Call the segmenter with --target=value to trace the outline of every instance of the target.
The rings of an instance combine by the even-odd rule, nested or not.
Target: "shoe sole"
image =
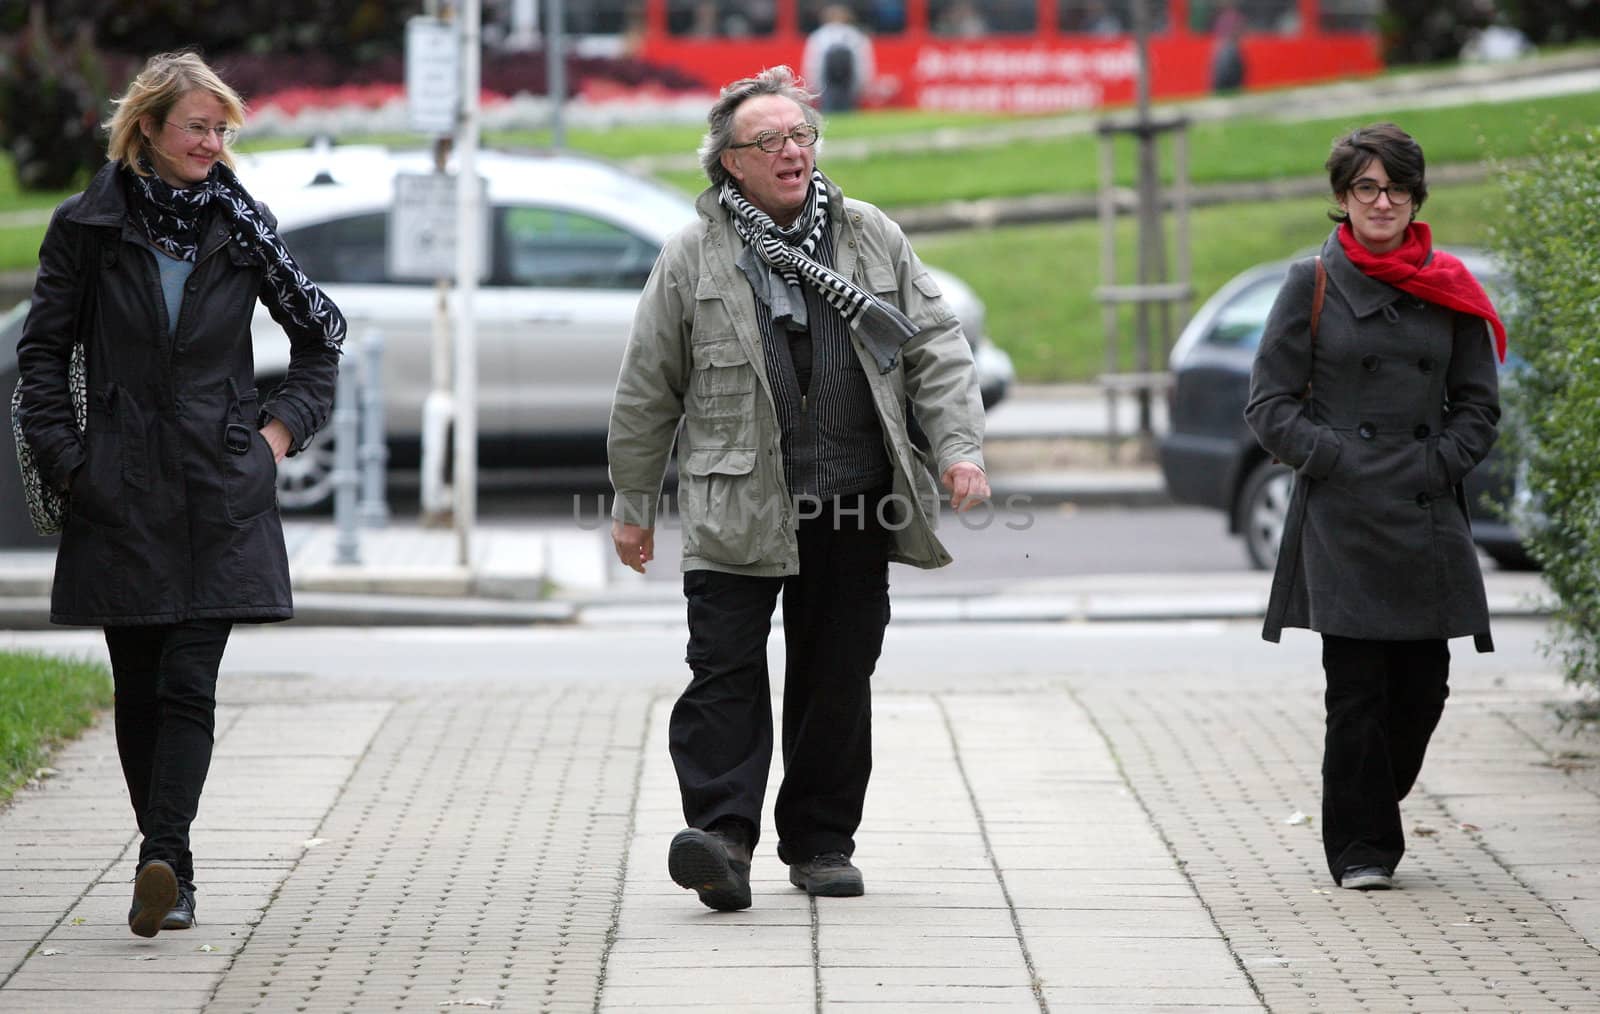
[[[864,882],[862,878],[856,877],[816,882],[809,881],[803,874],[799,873],[796,867],[791,866],[789,878],[792,885],[806,891],[808,895],[815,897],[858,897],[864,895]]]
[[[149,863],[139,872],[135,880],[134,897],[141,909],[130,921],[130,928],[135,935],[151,939],[160,932],[168,914],[176,903],[178,895],[177,879],[171,865],[158,860]]]
[[[711,840],[707,832],[691,828],[680,832],[673,838],[669,851],[669,872],[674,882],[687,889],[695,890],[703,904],[717,911],[736,911],[751,907],[752,899],[747,879],[741,879],[723,849]]]
[[[1383,877],[1370,876],[1349,878],[1340,883],[1342,888],[1364,891],[1384,891],[1393,889],[1392,877]]]

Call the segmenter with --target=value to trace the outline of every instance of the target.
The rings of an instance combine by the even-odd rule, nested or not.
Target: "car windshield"
[[[1218,313],[1215,321],[1205,340],[1209,344],[1248,349],[1256,347],[1260,340],[1268,314],[1286,275],[1274,275],[1259,280],[1245,288],[1226,304]]]

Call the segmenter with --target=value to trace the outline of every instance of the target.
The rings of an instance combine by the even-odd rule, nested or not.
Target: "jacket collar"
[[[109,162],[98,170],[76,204],[67,216],[67,220],[80,225],[119,229],[125,241],[144,242],[128,213],[127,200],[120,174],[121,163]],[[229,240],[227,217],[213,210],[208,214],[197,262],[213,253]]]
[[[1364,318],[1380,311],[1385,307],[1401,299],[1405,294],[1396,287],[1368,276],[1353,264],[1345,253],[1338,237],[1337,226],[1322,246],[1321,254],[1330,281],[1347,303],[1357,318]]]

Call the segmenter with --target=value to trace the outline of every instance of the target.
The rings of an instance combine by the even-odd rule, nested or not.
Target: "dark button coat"
[[[1363,273],[1346,258],[1335,231],[1321,249],[1328,282],[1314,350],[1310,334],[1316,263],[1310,259],[1294,264],[1269,315],[1253,367],[1246,420],[1266,450],[1295,469],[1294,485],[1270,599],[1263,637],[1276,642],[1286,625],[1338,636],[1375,640],[1419,640],[1473,635],[1480,651],[1492,650],[1487,604],[1461,481],[1488,453],[1496,438],[1500,409],[1493,337],[1483,319],[1418,299]]]
[[[257,428],[269,415],[285,423],[300,448],[328,419],[339,358],[318,333],[298,326],[281,310],[259,254],[232,233],[230,219],[218,206],[208,214],[195,267],[187,282],[175,333],[170,333],[157,260],[130,219],[117,167],[108,163],[83,193],[67,199],[55,212],[41,247],[38,274],[17,354],[24,391],[23,430],[46,480],[70,491],[71,510],[58,550],[51,608],[54,623],[91,625],[141,625],[205,618],[257,621],[286,619],[293,615],[287,557],[277,506],[273,454]],[[287,379],[264,405],[255,387],[250,323],[260,298],[293,342]],[[65,370],[74,339],[84,342],[89,399],[87,432],[81,439],[73,423]],[[235,454],[224,444],[228,426],[234,429]],[[93,281],[92,297],[83,298],[82,280]]]

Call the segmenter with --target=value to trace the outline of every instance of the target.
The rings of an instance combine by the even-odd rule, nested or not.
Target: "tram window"
[[[677,37],[736,38],[772,35],[776,22],[776,0],[667,0],[668,33]]]
[[[929,0],[928,9],[929,23],[934,34],[948,37],[967,38],[996,34],[1030,34],[1037,31],[1037,6],[1034,0]]]
[[[1214,32],[1219,21],[1242,19],[1244,30],[1253,33],[1270,33],[1288,35],[1300,34],[1299,0],[1194,0],[1190,7],[1191,28],[1198,33]]]
[[[1371,32],[1376,30],[1378,16],[1379,0],[1323,0],[1319,5],[1321,29],[1327,32]]]
[[[798,12],[798,22],[801,33],[809,33],[821,23],[823,10],[833,6],[842,6],[851,10],[855,24],[870,35],[896,34],[904,31],[906,24],[905,0],[814,0],[801,0]]]
[[[575,35],[616,35],[623,32],[627,24],[628,7],[632,6],[630,0],[565,0],[563,16],[564,22],[563,27],[566,32]],[[541,16],[544,8],[541,3]]]
[[[1058,24],[1062,32],[1075,34],[1104,35],[1131,34],[1136,30],[1132,0],[1058,0]],[[1168,30],[1168,4],[1164,3],[1146,3],[1148,21],[1151,34],[1161,34]]]

